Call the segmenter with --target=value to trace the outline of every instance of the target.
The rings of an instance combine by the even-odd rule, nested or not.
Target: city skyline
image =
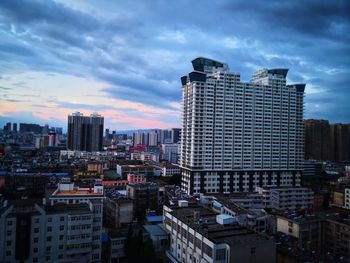
[[[0,125],[10,122],[28,122],[66,127],[67,115],[78,110],[86,115],[97,111],[106,118],[105,127],[114,130],[153,128],[170,128],[180,126],[181,88],[179,77],[191,68],[186,62],[200,55],[227,62],[235,72],[241,72],[242,80],[247,81],[254,71],[261,68],[289,67],[288,83],[307,83],[305,94],[305,118],[326,119],[332,122],[350,122],[347,84],[350,80],[349,55],[349,5],[346,1],[328,2],[311,1],[301,4],[293,2],[275,2],[263,3],[255,1],[224,1],[215,5],[208,2],[190,4],[184,1],[173,3],[140,3],[136,5],[124,2],[78,1],[60,1],[39,2],[29,1],[3,1],[0,5],[0,105]],[[298,20],[294,19],[294,10],[298,11]]]

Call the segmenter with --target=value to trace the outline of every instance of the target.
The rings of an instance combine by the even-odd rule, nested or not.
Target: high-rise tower
[[[247,191],[252,191],[257,186],[273,185],[282,186],[296,186],[300,185],[303,156],[303,99],[305,84],[286,85],[286,76],[289,69],[264,69],[255,73],[251,81],[246,83],[241,82],[239,73],[230,72],[227,64],[201,57],[192,61],[194,71],[181,78],[183,89],[183,111],[180,166],[182,167],[182,188],[189,193],[196,193],[205,192],[209,193]]]
[[[67,148],[71,150],[88,151],[102,151],[103,128],[104,122],[104,117],[95,113],[89,116],[85,116],[81,113],[78,112],[68,116],[68,143]]]

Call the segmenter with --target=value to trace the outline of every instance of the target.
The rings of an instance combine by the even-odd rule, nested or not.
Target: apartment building
[[[117,229],[125,225],[130,224],[133,220],[133,213],[134,211],[133,200],[120,196],[114,196],[110,194],[106,196],[104,204],[104,226],[113,229]]]
[[[328,214],[326,215],[314,215],[298,216],[294,215],[286,217],[284,216],[277,216],[277,231],[292,237],[291,242],[297,245],[297,247],[306,253],[311,252],[319,257],[333,258],[335,262],[350,262],[350,219],[342,218],[337,214]]]
[[[314,199],[314,194],[312,190],[308,188],[304,187],[256,187],[256,191],[261,195],[263,200],[269,200],[270,205],[269,207],[282,210],[289,209],[295,210],[296,209],[303,209],[312,208],[313,203]]]
[[[139,220],[144,218],[146,214],[146,210],[158,210],[159,204],[159,186],[155,183],[142,182],[144,183],[129,183],[126,189],[127,197],[133,200],[134,208],[134,218],[137,218]]]
[[[133,161],[120,162],[117,164],[116,169],[116,174],[118,178],[124,178],[126,179],[128,174],[139,174],[147,176],[153,176],[155,171],[153,166],[147,164],[143,164],[141,161],[131,160]]]
[[[77,112],[72,114],[68,116],[67,141],[67,149],[71,150],[86,151],[91,152],[98,151],[102,151],[103,133],[104,117],[96,113],[94,113],[89,116],[85,116],[81,113]]]
[[[76,204],[62,204],[58,203],[50,205],[43,200],[24,199],[26,200],[17,200],[5,201],[0,211],[0,262],[9,263],[19,262],[23,263],[44,262],[94,262],[94,242],[93,238],[95,233],[93,220],[94,218],[93,206],[91,202]]]
[[[60,204],[82,204],[89,203],[93,212],[92,232],[92,236],[91,257],[90,262],[100,262],[101,258],[101,241],[102,227],[103,205],[104,195],[103,190],[103,186],[100,180],[96,180],[95,184],[93,188],[84,188],[76,187],[73,182],[70,181],[69,178],[62,178],[61,182],[58,185],[58,187],[49,198],[51,205]]]
[[[233,203],[245,209],[258,209],[271,208],[281,210],[289,209],[294,210],[312,208],[314,201],[314,194],[311,189],[303,187],[271,187],[256,187],[255,192],[245,193],[234,193],[224,198],[226,201],[226,203]]]
[[[254,73],[252,80],[246,83],[241,82],[239,73],[230,72],[228,65],[211,59],[199,57],[192,61],[193,71],[181,78],[182,86],[182,100],[183,108],[180,165],[182,169],[182,189],[190,194],[204,192],[209,193],[251,191],[257,186],[273,185],[280,186],[299,186],[304,156],[303,149],[303,99],[305,84],[287,85],[286,80],[288,69],[264,69]]]

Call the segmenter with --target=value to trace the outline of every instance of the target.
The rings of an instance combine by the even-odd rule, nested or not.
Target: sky
[[[247,0],[191,1],[187,0],[165,1],[146,0],[142,1],[64,0],[23,1],[0,0],[0,126],[7,122],[30,122],[66,128],[68,114],[78,111],[88,115],[96,111],[105,117],[105,127],[114,130],[179,127],[181,120],[181,77],[192,70],[191,59],[202,56],[228,63],[231,71],[241,73],[242,81],[248,81],[257,69],[278,67],[289,68],[288,83],[306,83],[304,118],[326,119],[332,122],[350,122],[350,1],[312,1],[251,1]]]

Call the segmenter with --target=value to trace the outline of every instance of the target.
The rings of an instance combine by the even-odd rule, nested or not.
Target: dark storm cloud
[[[344,39],[349,40],[349,36],[344,35],[343,32],[337,32],[335,25],[336,22],[341,26],[346,24],[349,25],[350,11],[350,2],[345,0],[328,1],[326,0],[313,0],[309,1],[270,1],[266,2],[262,1],[235,1],[226,5],[231,11],[240,10],[242,15],[246,18],[258,18],[262,22],[271,26],[269,29],[279,28],[280,29],[284,28],[288,29],[292,29],[297,32],[312,35],[318,38],[323,37],[334,37],[332,36],[344,37]]]
[[[67,7],[52,1],[35,1],[23,0],[21,1],[1,0],[1,8],[5,17],[12,22],[15,22],[23,24],[46,24],[59,25],[63,28],[74,28],[80,31],[89,31],[99,26],[99,21],[93,17]]]
[[[212,1],[141,1],[136,3],[129,1],[89,1],[90,8],[80,10],[76,7],[72,8],[70,0],[63,4],[51,1],[15,1],[5,0],[0,2],[0,71],[5,71],[17,68],[93,77],[109,84],[103,91],[110,97],[129,100],[171,109],[170,102],[180,102],[181,90],[179,77],[191,70],[190,60],[197,56],[207,56],[228,63],[232,71],[241,72],[242,80],[249,80],[254,70],[263,67],[290,67],[288,77],[291,82],[307,82],[306,106],[306,117],[327,116],[330,120],[342,117],[342,121],[350,121],[350,111],[342,112],[348,108],[340,106],[344,97],[349,97],[348,84],[350,80],[350,1],[221,1],[215,5]],[[81,105],[64,105],[73,109]]]

